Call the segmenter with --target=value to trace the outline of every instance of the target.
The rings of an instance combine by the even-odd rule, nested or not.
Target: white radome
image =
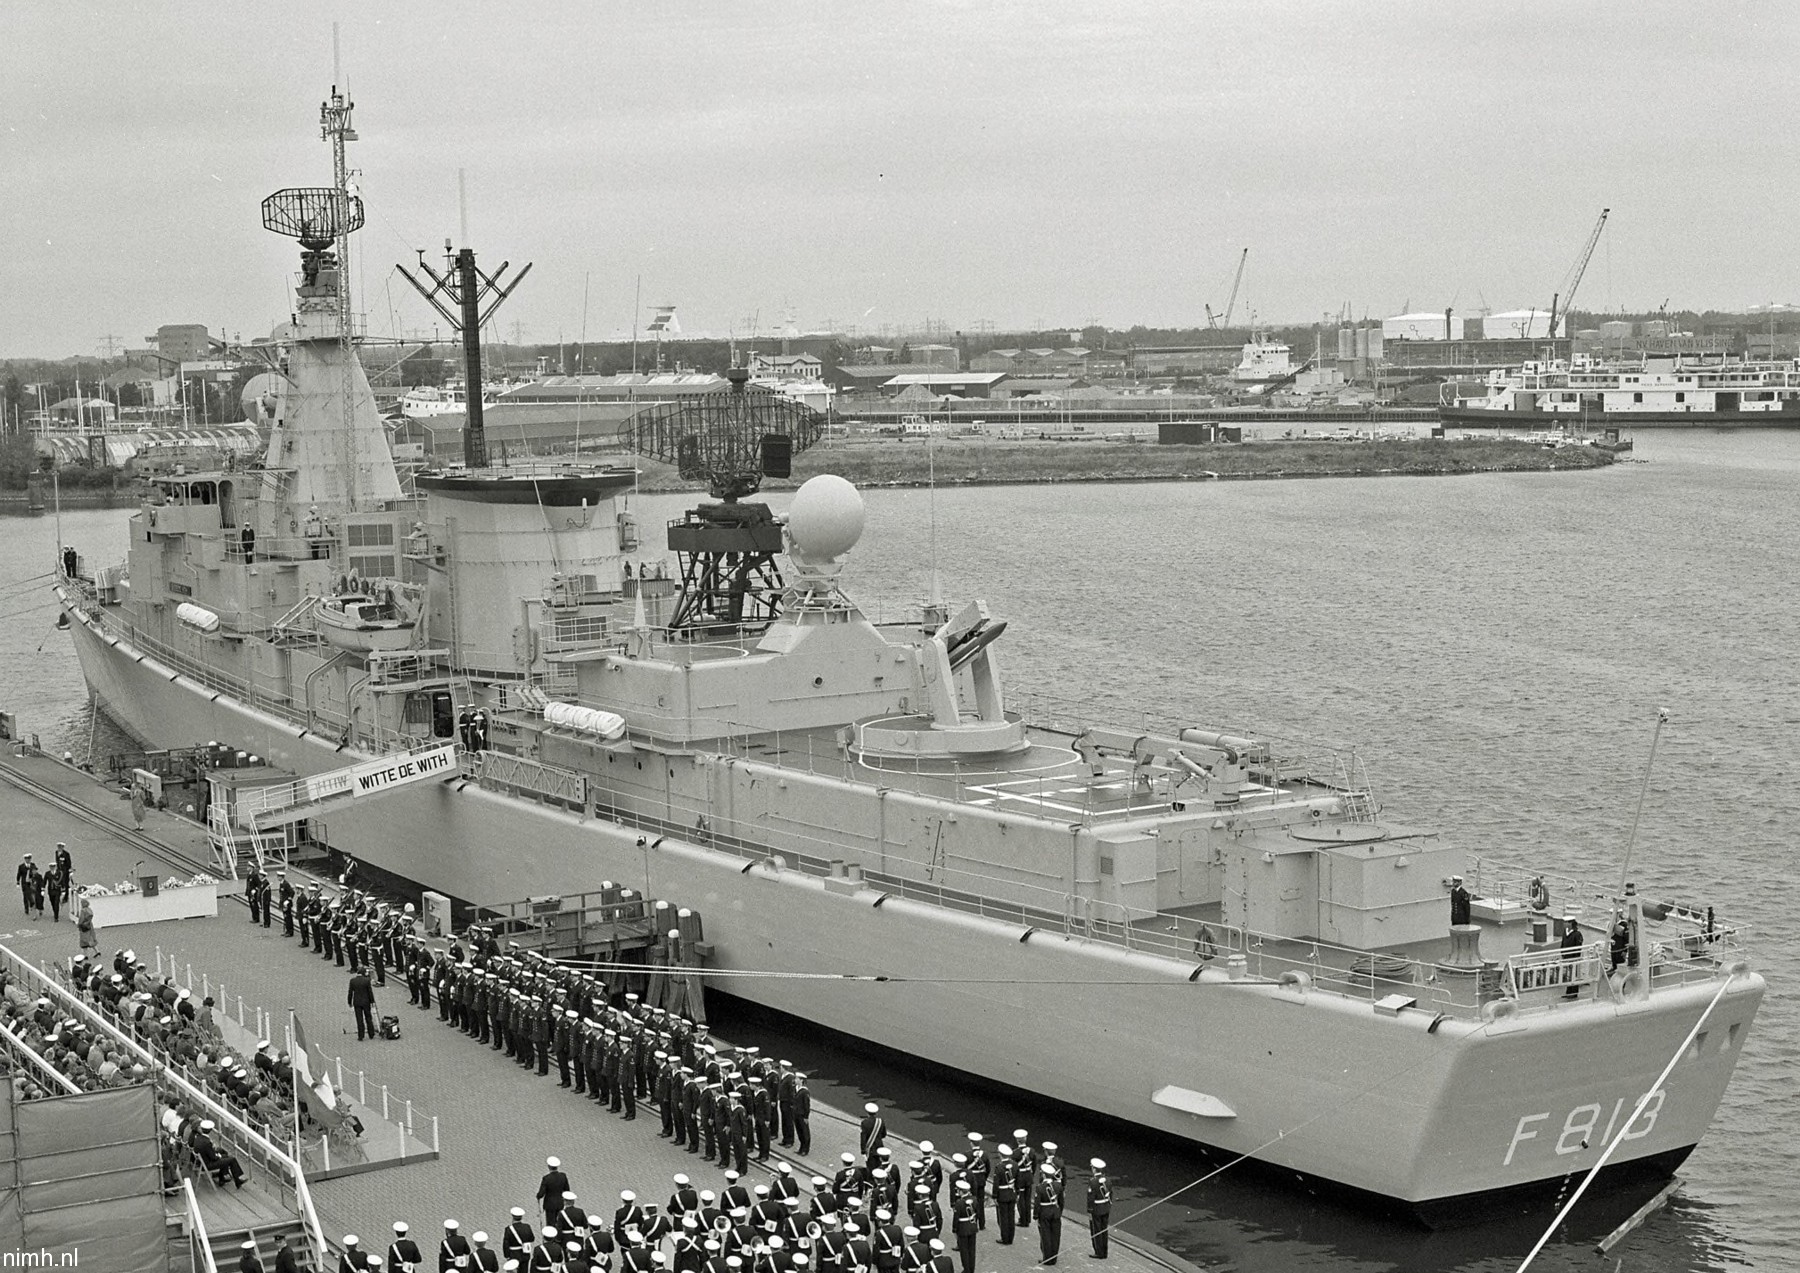
[[[793,543],[808,562],[822,565],[834,561],[857,543],[865,526],[865,509],[863,499],[853,484],[842,477],[826,474],[808,479],[796,492],[788,513],[787,528]]]

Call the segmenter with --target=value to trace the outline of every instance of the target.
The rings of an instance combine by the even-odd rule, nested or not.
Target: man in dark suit
[[[376,1036],[373,1012],[375,998],[373,985],[367,974],[359,967],[353,969],[348,991],[348,1002],[355,1014],[359,1041],[367,1037],[372,1038]]]

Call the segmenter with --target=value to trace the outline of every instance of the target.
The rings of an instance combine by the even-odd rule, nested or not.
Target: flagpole
[[[294,1121],[294,1156],[297,1164],[300,1158],[302,1129],[300,1119],[299,1076],[294,1064],[295,1010],[290,1007],[288,1031],[288,1050],[291,1081],[293,1085]]]

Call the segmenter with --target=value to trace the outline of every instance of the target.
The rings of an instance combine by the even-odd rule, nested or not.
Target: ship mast
[[[359,140],[352,124],[353,103],[339,87],[342,80],[338,49],[338,27],[333,23],[334,79],[329,99],[320,106],[321,136],[331,144],[333,157],[333,184],[337,206],[335,246],[338,260],[337,305],[342,356],[341,396],[343,425],[341,443],[347,506],[357,507],[358,487],[351,419],[355,401],[355,385],[349,370],[355,357],[349,279],[349,235],[353,227],[350,212],[353,197],[346,152],[347,142]]]

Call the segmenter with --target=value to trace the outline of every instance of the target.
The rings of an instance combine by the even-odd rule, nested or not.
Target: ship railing
[[[1572,950],[1554,949],[1526,952],[1509,957],[1503,964],[1503,988],[1508,997],[1519,998],[1532,992],[1545,990],[1578,991],[1598,983],[1605,975],[1605,943],[1593,942]]]
[[[1574,917],[1589,927],[1604,931],[1623,910],[1616,884],[1597,884],[1581,878],[1532,869],[1480,855],[1470,863],[1468,882],[1475,899],[1501,901],[1560,918]],[[1643,898],[1647,924],[1669,924],[1678,944],[1692,936],[1712,945],[1738,946],[1738,930],[1720,925],[1710,907],[1686,903],[1659,902]],[[1533,906],[1534,885],[1541,881],[1547,893],[1548,906]]]
[[[937,863],[926,865],[924,877],[881,870],[867,861],[875,854],[848,858],[841,838],[822,826],[810,834],[787,822],[780,846],[734,836],[716,829],[708,805],[666,805],[671,817],[607,805],[596,806],[595,813],[654,835],[671,835],[752,861],[779,861],[784,868],[823,878],[846,878],[846,862],[855,866],[866,885],[895,895],[1039,931],[1104,943],[1176,960],[1225,967],[1233,954],[1245,956],[1247,976],[1276,980],[1286,972],[1304,972],[1317,988],[1372,1002],[1399,988],[1455,1013],[1448,988],[1429,983],[1417,961],[1398,960],[1324,942],[1302,942],[1247,930],[1219,921],[1186,923],[1053,887]],[[653,873],[646,845],[646,879]]]
[[[253,563],[259,560],[306,560],[316,558],[322,560],[335,559],[335,542],[324,535],[315,540],[302,537],[282,536],[255,536],[247,547],[238,533],[228,534],[224,544],[224,556],[227,561]]]
[[[469,759],[478,779],[484,787],[509,789],[517,793],[557,801],[575,809],[585,808],[588,798],[588,778],[578,772],[495,751],[474,752]]]

